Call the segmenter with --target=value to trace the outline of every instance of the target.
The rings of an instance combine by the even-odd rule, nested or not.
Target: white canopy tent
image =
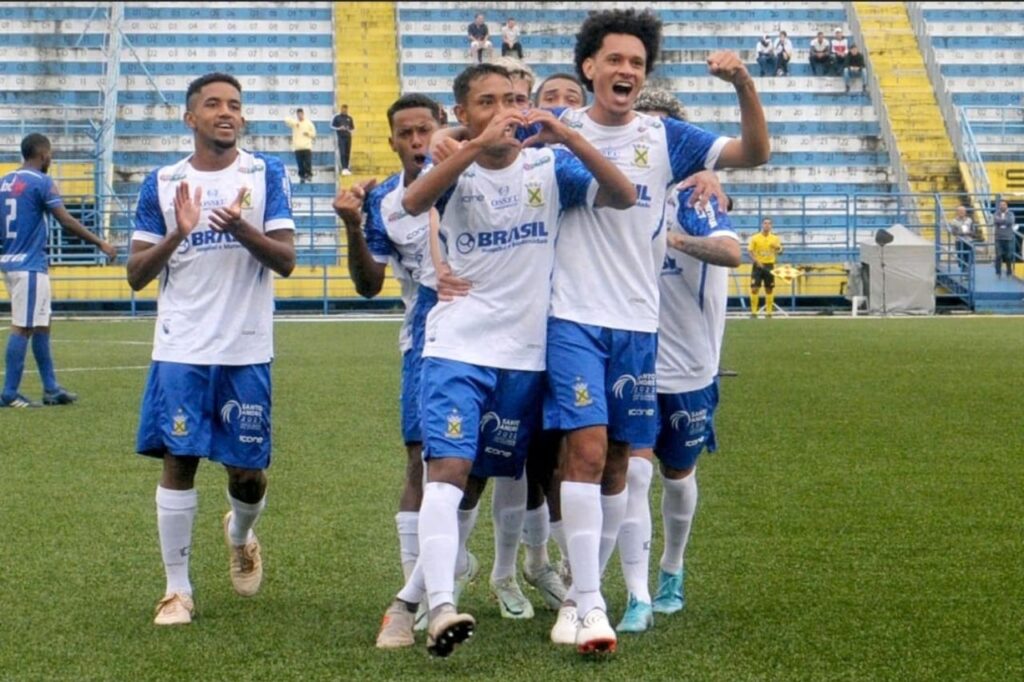
[[[890,244],[881,247],[873,238],[859,242],[860,259],[868,308],[871,313],[914,315],[935,314],[935,245],[901,225],[897,224],[887,230],[894,237]]]

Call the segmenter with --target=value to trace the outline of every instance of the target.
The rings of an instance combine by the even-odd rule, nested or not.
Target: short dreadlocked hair
[[[593,57],[600,49],[607,34],[623,34],[635,36],[643,43],[646,53],[645,73],[649,75],[653,69],[659,53],[662,30],[662,23],[652,11],[646,9],[642,12],[632,9],[615,9],[591,13],[583,23],[576,37],[574,60],[577,73],[588,90],[593,91],[593,82],[584,75],[582,67],[584,60]]]
[[[686,121],[687,117],[684,107],[680,101],[667,90],[646,84],[639,94],[634,104],[634,110],[644,112],[654,111],[663,112],[669,117],[677,120]]]

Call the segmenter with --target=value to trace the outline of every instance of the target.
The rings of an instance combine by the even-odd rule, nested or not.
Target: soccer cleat
[[[552,629],[550,635],[551,640],[554,644],[569,645],[575,645],[577,632],[579,625],[577,610],[575,605],[565,605],[559,609],[555,624]]]
[[[17,408],[32,408],[41,407],[40,403],[35,402],[20,394],[14,394],[13,396],[0,398],[0,407]]]
[[[242,545],[234,545],[230,539],[229,530],[232,512],[228,511],[225,515],[223,521],[225,541],[228,547],[230,556],[230,576],[233,587],[239,595],[247,597],[255,595],[259,590],[261,584],[263,571],[260,545],[254,534],[252,541]]]
[[[175,592],[166,595],[157,603],[154,625],[174,625],[191,624],[194,613],[194,604],[190,595]]]
[[[349,176],[352,175],[351,171],[346,168],[341,170],[341,175],[345,176]]]
[[[683,609],[685,602],[683,587],[684,572],[682,568],[677,574],[666,573],[663,569],[659,571],[659,585],[652,604],[654,613],[671,614]]]
[[[428,613],[427,600],[425,599],[420,602],[415,613],[414,624],[413,630],[417,632],[426,630],[428,623]]]
[[[467,586],[475,580],[479,570],[479,563],[473,552],[467,552],[467,566],[464,572],[455,576],[453,599],[454,599],[454,605],[457,607],[462,593]]]
[[[571,565],[566,557],[562,557],[554,566],[555,570],[559,574],[566,589],[568,591],[572,584],[572,578]]]
[[[457,613],[454,606],[446,604],[440,607],[438,613],[430,621],[427,633],[427,649],[433,656],[446,657],[451,654],[455,647],[463,642],[473,635],[475,627],[475,620],[470,614]]]
[[[524,577],[527,582],[541,593],[546,607],[551,610],[558,610],[565,598],[567,590],[557,570],[550,564],[545,564],[537,574],[532,574],[524,568]]]
[[[630,592],[627,608],[620,622],[616,627],[616,631],[620,633],[639,633],[644,632],[653,627],[654,623],[652,604],[638,601],[636,597]]]
[[[68,391],[59,385],[53,392],[44,392],[43,399],[43,404],[47,406],[62,405],[72,404],[78,400],[78,395]]]
[[[522,591],[514,575],[496,581],[491,579],[490,584],[491,590],[499,602],[501,617],[509,619],[529,619],[534,617],[534,610],[532,604]]]
[[[406,647],[416,644],[413,631],[414,615],[404,602],[396,599],[385,612],[376,641],[376,647],[385,649]]]
[[[613,653],[616,649],[617,638],[614,630],[611,626],[604,610],[600,608],[592,608],[581,622],[576,634],[576,643],[577,651],[581,654]]]

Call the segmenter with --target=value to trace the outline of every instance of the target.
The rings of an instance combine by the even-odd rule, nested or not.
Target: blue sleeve
[[[394,252],[393,246],[387,234],[380,211],[383,198],[388,192],[383,185],[373,189],[364,205],[364,233],[368,248],[371,254],[378,257],[390,257]]]
[[[166,227],[162,212],[160,208],[157,183],[159,168],[148,175],[141,186],[135,216],[135,229],[152,233],[161,237],[166,235]]]
[[[586,205],[589,188],[594,181],[594,176],[576,156],[564,149],[557,149],[553,152],[555,156],[555,174],[559,191],[560,205],[560,210],[564,211],[574,207]]]
[[[291,188],[289,179],[282,163],[278,158],[259,154],[255,155],[266,164],[265,187],[266,194],[264,218],[264,225],[274,220],[293,220],[291,201]]]
[[[688,123],[671,119],[664,119],[670,163],[673,177],[672,182],[676,183],[695,173],[705,169],[705,164],[708,153],[718,136]]]
[[[712,236],[715,232],[733,229],[727,212],[720,210],[716,196],[711,196],[707,207],[702,209],[696,206],[690,207],[688,203],[693,193],[693,188],[688,188],[678,193],[678,204],[676,221],[683,232],[688,235],[698,237],[705,237]]]

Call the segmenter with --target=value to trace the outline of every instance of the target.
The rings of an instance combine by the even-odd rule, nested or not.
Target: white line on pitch
[[[51,339],[51,343],[84,344],[82,343],[98,344],[121,345],[129,345],[152,346],[152,340],[143,341],[125,340],[82,339]]]
[[[121,366],[99,367],[67,368],[58,368],[57,371],[58,374],[73,372],[86,372],[109,371],[114,371],[137,370],[148,369],[150,365],[143,365],[139,366]],[[0,376],[4,375],[4,372],[0,371]]]

